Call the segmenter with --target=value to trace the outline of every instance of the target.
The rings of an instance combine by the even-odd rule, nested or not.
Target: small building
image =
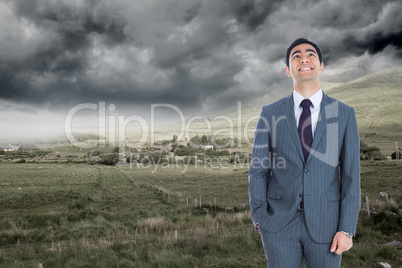
[[[214,147],[213,145],[202,145],[201,148],[206,150],[211,149],[215,148]]]
[[[15,146],[10,145],[6,146],[0,146],[0,150],[5,150],[3,151],[8,152],[17,151],[18,150],[20,146]]]

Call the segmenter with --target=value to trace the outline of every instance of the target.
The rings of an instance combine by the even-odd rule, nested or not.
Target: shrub
[[[100,156],[100,158],[99,163],[105,165],[109,165],[113,166],[117,164],[119,161],[119,155],[115,153],[111,153],[113,154],[105,154]]]
[[[382,211],[378,214],[373,217],[373,224],[375,225],[375,229],[379,230],[383,233],[389,235],[395,233],[402,233],[402,217],[391,215],[389,215]]]
[[[191,138],[189,143],[188,144],[189,148],[192,145],[200,145],[202,144],[202,140],[201,137],[199,137],[198,133],[197,135]]]
[[[374,160],[378,161],[382,160],[386,160],[386,157],[378,151],[373,151],[371,155],[371,159]]]
[[[395,160],[396,158],[396,151],[392,153],[391,158]],[[399,159],[402,159],[402,153],[400,150],[399,153]]]
[[[102,154],[102,150],[100,149],[94,149],[96,150],[92,150],[86,154],[89,156],[98,156]]]
[[[195,164],[195,158],[193,157],[186,156],[183,160],[184,164]]]
[[[398,250],[394,248],[390,247],[384,247],[378,251],[375,256],[377,257],[381,257],[387,260],[396,260],[398,255],[399,255]]]
[[[382,154],[381,153],[379,148],[375,146],[369,146],[365,143],[361,141],[360,142],[360,156],[361,160],[386,160],[386,157]]]
[[[175,154],[179,156],[187,156],[194,155],[199,152],[202,152],[202,150],[191,147],[178,146],[180,147],[177,150],[176,148]]]

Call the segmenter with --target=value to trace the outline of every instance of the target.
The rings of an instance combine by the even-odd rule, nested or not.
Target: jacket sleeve
[[[355,234],[359,212],[360,194],[360,147],[358,127],[354,109],[353,108],[349,115],[348,122],[347,124],[343,141],[340,163],[341,196],[339,224],[338,225],[338,230],[349,232]]]
[[[270,127],[266,113],[266,109],[263,108],[257,124],[254,137],[252,153],[248,178],[249,182],[249,198],[251,215],[254,225],[259,224],[259,213],[265,213],[267,209],[267,194],[268,180],[271,168],[270,167]]]

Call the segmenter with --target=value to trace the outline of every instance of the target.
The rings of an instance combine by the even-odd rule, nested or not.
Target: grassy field
[[[39,164],[0,163],[0,267],[38,267],[39,262],[45,267],[265,267],[265,260],[259,234],[252,226],[249,209],[243,205],[248,203],[247,168],[228,166],[217,168],[202,165],[185,167],[176,166],[166,167],[109,166],[67,163]],[[402,266],[402,255],[400,250],[384,245],[391,240],[402,240],[401,217],[381,213],[370,218],[362,211],[354,246],[351,251],[344,254],[342,267],[375,267],[376,261],[385,261],[395,267]],[[379,209],[388,206],[384,198],[378,196],[378,192],[387,192],[395,210],[396,206],[401,207],[402,167],[390,162],[362,162],[362,196],[368,196],[371,204]]]

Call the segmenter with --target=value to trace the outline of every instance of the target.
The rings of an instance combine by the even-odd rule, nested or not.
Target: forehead
[[[306,43],[301,44],[296,46],[291,50],[290,54],[291,56],[294,52],[298,51],[305,52],[309,50],[311,51],[311,50],[315,52],[317,55],[317,52],[315,48],[311,45]]]

